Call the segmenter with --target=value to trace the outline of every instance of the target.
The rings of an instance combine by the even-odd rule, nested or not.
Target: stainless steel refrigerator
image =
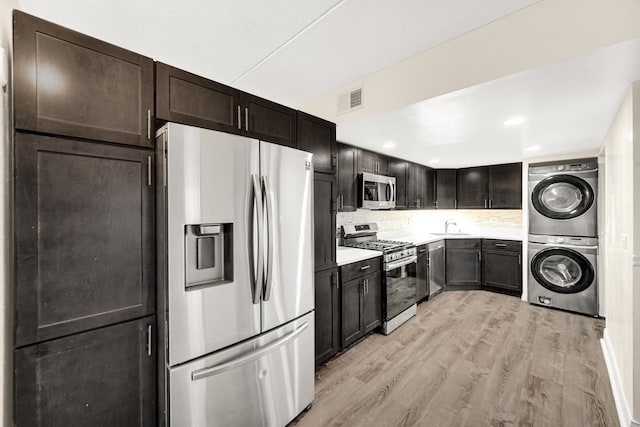
[[[163,417],[170,426],[284,426],[309,405],[314,395],[313,178],[312,155],[302,151],[236,135],[169,123],[158,132],[159,178],[163,181],[159,196],[159,247],[167,250],[161,268],[166,274],[159,306],[165,320],[161,343],[166,349],[160,368]]]

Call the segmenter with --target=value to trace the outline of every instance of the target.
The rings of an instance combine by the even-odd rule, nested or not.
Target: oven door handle
[[[409,264],[418,262],[417,261],[417,255],[416,257],[415,255],[408,258],[403,259],[398,261],[385,264],[384,269],[387,272],[397,268],[402,267]]]

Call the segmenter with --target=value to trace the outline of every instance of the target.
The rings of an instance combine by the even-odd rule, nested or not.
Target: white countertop
[[[340,266],[376,257],[383,254],[380,252],[376,251],[338,246],[336,253],[337,262],[338,266]]]
[[[438,235],[427,233],[398,232],[390,235],[384,232],[380,238],[412,242],[416,245],[420,245],[446,239],[488,239],[513,240],[522,241],[523,237],[522,230],[518,229],[500,228],[494,229],[487,229],[468,231],[464,231],[465,234],[455,234]]]
[[[522,230],[518,228],[506,227],[497,227],[493,228],[486,228],[471,230],[463,230],[464,234],[435,235],[428,232],[418,232],[411,230],[399,230],[388,232],[378,232],[378,238],[411,242],[416,245],[420,245],[446,239],[476,239],[480,238],[487,239],[512,240],[522,241],[523,237]],[[344,265],[378,256],[381,256],[382,252],[338,246],[336,254],[338,267]]]

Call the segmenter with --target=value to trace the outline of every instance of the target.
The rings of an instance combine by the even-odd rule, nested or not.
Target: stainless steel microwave
[[[360,173],[358,176],[358,200],[360,208],[369,209],[390,209],[395,208],[396,202],[396,182],[395,177],[384,176],[368,173]]]

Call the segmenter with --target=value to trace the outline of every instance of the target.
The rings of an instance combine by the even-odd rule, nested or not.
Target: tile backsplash
[[[397,231],[410,229],[416,232],[443,232],[445,220],[453,219],[462,231],[471,231],[486,228],[505,227],[517,229],[522,229],[522,210],[407,210],[397,211],[367,210],[361,209],[355,212],[338,212],[337,217],[337,237],[341,232],[341,226],[345,224],[373,222],[377,223],[380,231]]]

